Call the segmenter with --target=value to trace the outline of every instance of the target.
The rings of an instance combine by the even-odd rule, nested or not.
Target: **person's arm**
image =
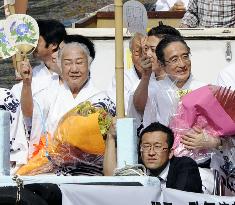
[[[114,171],[117,166],[117,159],[116,142],[116,119],[113,119],[113,124],[112,124],[106,139],[105,144],[105,150],[103,164],[103,172],[104,176],[113,176]]]
[[[198,13],[198,0],[190,0],[188,6],[188,8],[185,14],[184,15],[184,16],[181,20],[181,22],[180,27],[184,28],[187,27],[197,27],[199,24],[200,18],[199,20]]]
[[[23,82],[23,84],[21,94],[21,106],[22,112],[24,117],[29,118],[31,118],[33,114],[33,101],[31,85],[32,79],[32,69],[29,63],[24,61],[25,62],[21,62],[20,67],[20,72]]]
[[[152,70],[152,64],[149,58],[145,57],[143,57],[141,61],[141,65],[143,70],[141,80],[137,88],[134,93],[133,99],[133,103],[137,111],[142,114],[144,113],[145,106],[147,102],[148,96],[148,89],[149,81],[151,76]]]
[[[104,158],[103,165],[103,172],[104,176],[113,176],[114,171],[117,166],[116,142],[115,137],[111,136],[113,135],[108,134],[107,137],[106,141]]]

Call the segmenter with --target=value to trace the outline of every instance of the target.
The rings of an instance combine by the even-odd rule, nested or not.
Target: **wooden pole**
[[[122,0],[115,0],[115,63],[116,83],[116,104],[117,118],[121,118],[125,117],[124,100],[124,72],[123,53],[123,5]]]
[[[26,14],[28,5],[28,0],[15,0],[15,13],[18,14]]]

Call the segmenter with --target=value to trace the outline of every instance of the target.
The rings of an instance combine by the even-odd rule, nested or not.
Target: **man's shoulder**
[[[223,69],[221,70],[219,74],[222,75],[231,75],[235,77],[235,63],[233,63],[227,66]]]
[[[124,81],[126,83],[125,81],[127,81],[132,84],[133,84],[137,81],[141,81],[140,80],[138,76],[134,67],[133,67],[129,69],[124,69]]]
[[[41,77],[51,75],[50,72],[44,63],[40,63],[42,64],[36,65],[37,66],[33,67],[32,72],[32,76],[35,77]]]
[[[33,67],[33,71],[36,72],[42,69],[45,65],[44,63],[39,63],[41,64],[36,65]]]
[[[188,78],[188,83],[186,83],[186,88],[188,86],[189,89],[194,90],[204,86],[207,85],[207,84],[195,78],[194,75],[191,74],[189,80]]]
[[[21,80],[20,83],[19,81],[16,85],[15,83],[11,89],[11,91],[16,98],[19,99],[20,99],[22,87],[23,84]]]
[[[227,86],[227,87],[231,86],[232,90],[235,90],[235,63],[233,63],[229,65],[220,71],[217,77],[216,82],[217,85],[224,86],[224,87]]]
[[[185,165],[190,165],[190,166],[192,165],[197,166],[197,164],[193,159],[189,157],[184,156],[182,157],[174,157],[170,160],[170,164],[173,166],[181,166],[183,163],[185,167]]]

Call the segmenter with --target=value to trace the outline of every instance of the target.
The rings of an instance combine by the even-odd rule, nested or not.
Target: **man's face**
[[[140,147],[142,161],[146,168],[153,170],[161,169],[171,158],[173,154],[172,150],[169,150],[167,142],[167,134],[161,131],[154,131],[156,132],[151,132],[145,133],[142,137],[142,139]]]
[[[161,39],[158,38],[154,36],[148,36],[146,44],[144,48],[144,52],[147,57],[149,57],[152,64],[152,68],[153,72],[158,71],[160,68],[159,64],[157,60],[156,52],[156,48],[159,43]]]
[[[51,60],[51,56],[54,52],[54,50],[56,47],[55,45],[51,44],[47,47],[46,46],[46,42],[42,36],[39,36],[38,44],[33,54],[34,54],[34,57],[38,58],[40,60],[44,61],[44,62],[49,60],[50,58]]]
[[[88,66],[88,61],[87,56],[83,50],[77,45],[70,45],[66,47],[65,47],[62,55],[61,58],[62,74],[63,78],[66,82],[71,90],[72,93],[75,93],[80,90],[85,82],[88,78],[89,71]]]
[[[181,87],[185,84],[189,77],[191,72],[191,65],[190,54],[186,46],[181,42],[172,42],[165,48],[163,52],[164,52],[165,65],[162,67],[166,70],[165,71],[174,82],[175,80],[177,87]]]
[[[139,40],[135,38],[132,43],[131,54],[132,52],[132,61],[138,71],[141,72],[141,59],[142,53],[141,44],[140,40]]]

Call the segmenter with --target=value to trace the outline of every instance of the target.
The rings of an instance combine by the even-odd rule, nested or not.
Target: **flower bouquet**
[[[217,86],[211,85],[207,85],[209,86],[204,86],[184,96],[179,104],[176,114],[171,118],[170,126],[174,132],[175,136],[175,139],[173,147],[176,156],[187,156],[191,157],[196,160],[203,159],[207,155],[208,150],[193,151],[184,148],[184,146],[181,142],[181,137],[191,130],[195,126],[203,130],[204,133],[213,136],[227,136],[235,134],[235,109],[234,105],[235,99],[235,91],[231,91],[230,88],[225,88]]]
[[[105,145],[103,137],[105,136],[112,122],[112,115],[105,109],[108,108],[99,103],[93,104],[89,101],[85,101],[66,113],[59,122],[53,138],[50,133],[46,133],[42,136],[39,144],[35,146],[35,150],[27,164],[22,166],[16,173],[20,175],[33,175],[51,172],[54,171],[63,170],[61,174],[64,174],[64,170],[67,169],[67,173],[71,173],[68,175],[72,175],[72,170],[74,169],[76,173],[80,173],[82,168],[78,166],[83,166],[83,170],[89,170],[87,167],[94,171],[93,175],[102,174],[102,162]]]

